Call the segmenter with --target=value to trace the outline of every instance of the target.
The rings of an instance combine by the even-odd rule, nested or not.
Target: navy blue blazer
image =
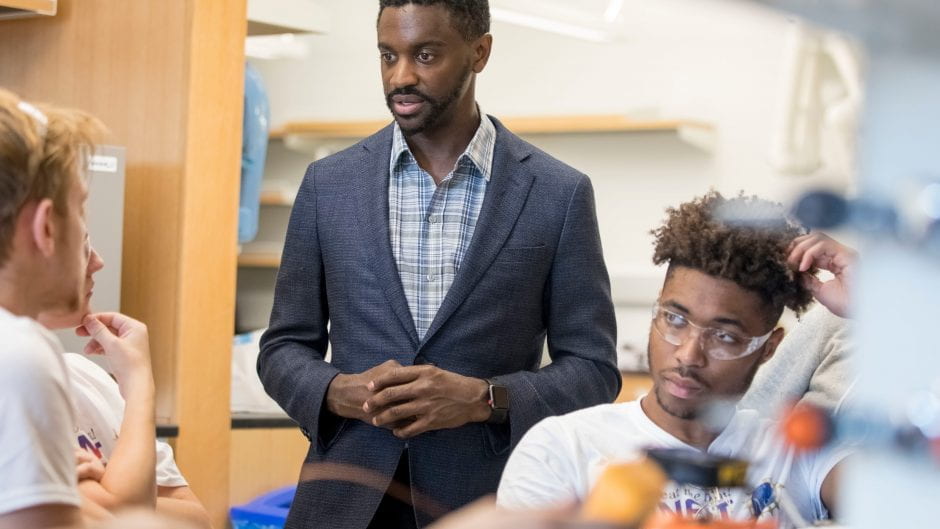
[[[425,337],[419,341],[390,246],[387,198],[392,125],[355,145],[309,165],[292,211],[278,277],[270,326],[261,341],[258,370],[266,391],[298,422],[311,442],[286,526],[362,529],[368,525],[390,481],[405,444],[388,431],[356,420],[338,419],[323,407],[327,387],[337,373],[360,373],[392,358],[404,365],[427,363],[467,376],[495,379],[510,390],[509,424],[500,425],[468,424],[458,428],[429,432],[408,440],[411,478],[419,524],[426,525],[446,510],[454,509],[495,490],[510,451],[530,427],[543,418],[614,400],[622,382],[615,362],[615,319],[596,219],[593,191],[589,178],[518,138],[493,118],[497,132],[492,173],[469,250]],[[552,363],[539,369],[546,337]],[[329,343],[332,361],[323,361]],[[363,472],[352,472],[342,465],[353,465]]]

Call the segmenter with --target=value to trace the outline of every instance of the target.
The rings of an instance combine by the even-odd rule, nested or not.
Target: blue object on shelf
[[[233,529],[283,529],[287,518],[288,512],[296,490],[296,486],[290,486],[278,489],[261,496],[244,505],[232,507],[230,511],[230,517]]]
[[[246,63],[245,70],[242,160],[239,208],[238,240],[240,244],[250,241],[256,236],[258,228],[258,212],[260,204],[260,191],[268,143],[270,112],[268,100],[261,76],[250,64]]]

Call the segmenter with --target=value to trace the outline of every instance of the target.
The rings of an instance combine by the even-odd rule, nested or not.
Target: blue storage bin
[[[291,503],[296,491],[296,486],[288,486],[265,494],[244,505],[232,507],[230,511],[230,517],[233,529],[283,529]]]

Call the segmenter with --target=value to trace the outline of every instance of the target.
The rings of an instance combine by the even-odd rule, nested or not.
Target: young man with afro
[[[754,493],[785,490],[802,517],[809,520],[827,518],[834,494],[834,469],[848,451],[839,449],[817,454],[798,454],[783,444],[772,421],[753,410],[737,408],[723,428],[701,420],[702,407],[715,399],[737,399],[746,391],[759,367],[772,357],[784,334],[776,325],[786,307],[800,314],[812,301],[811,285],[787,264],[792,243],[803,235],[802,229],[790,222],[778,205],[752,197],[725,198],[714,192],[669,210],[665,224],[653,232],[655,239],[654,263],[669,265],[659,298],[653,308],[648,347],[649,366],[654,385],[650,393],[632,402],[601,405],[541,421],[527,433],[511,456],[501,480],[497,502],[511,508],[540,508],[584,499],[605,467],[613,462],[634,460],[650,447],[682,449],[750,461],[747,482],[755,488],[715,489],[669,483],[660,501],[659,510],[695,517],[779,519],[775,497],[759,499]]]

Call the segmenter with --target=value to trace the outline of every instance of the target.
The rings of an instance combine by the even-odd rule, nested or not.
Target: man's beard
[[[653,393],[661,409],[673,417],[683,420],[694,420],[700,417],[702,411],[701,407],[708,404],[696,405],[685,408],[670,405],[664,389],[657,382],[653,389]],[[757,371],[761,364],[760,362],[755,362],[738,387],[733,389],[725,395],[713,395],[712,398],[724,398],[731,397],[740,398],[749,388]],[[711,389],[702,379],[694,369],[686,367],[664,370],[673,372],[685,378],[689,378],[694,380],[704,387]],[[648,344],[648,364],[652,368],[651,359],[650,344]],[[757,356],[760,351],[753,353]]]
[[[679,419],[686,420],[693,420],[698,418],[700,410],[697,406],[692,406],[688,408],[683,408],[674,406],[667,404],[669,401],[664,392],[665,390],[659,384],[655,384],[653,393],[661,409],[670,415]],[[682,376],[696,380],[701,384],[701,379],[693,372],[687,369],[680,369],[675,370]]]
[[[439,122],[444,113],[453,105],[460,96],[465,83],[472,71],[471,66],[468,64],[462,73],[453,90],[442,99],[434,99],[411,86],[396,89],[387,94],[386,99],[387,106],[396,118],[392,98],[397,95],[413,95],[422,98],[431,107],[426,117],[415,125],[407,128],[399,121],[399,126],[403,134],[407,136],[418,134],[435,127]]]

